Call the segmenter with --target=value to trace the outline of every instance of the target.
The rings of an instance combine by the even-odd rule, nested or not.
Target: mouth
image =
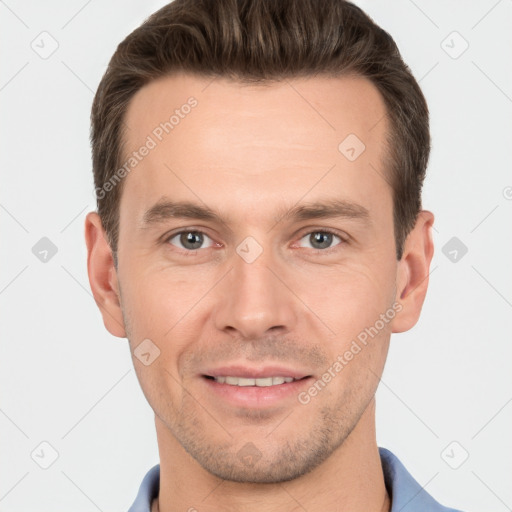
[[[271,366],[252,368],[243,365],[229,366],[207,369],[200,375],[212,400],[220,400],[220,403],[236,407],[241,407],[245,409],[257,409],[283,406],[287,404],[291,406],[302,389],[311,383],[313,376],[306,371],[297,370],[280,366]]]
[[[277,376],[273,376],[254,378],[249,377],[225,376],[216,376],[204,375],[205,378],[212,380],[220,384],[225,384],[233,386],[244,387],[254,386],[259,387],[265,387],[278,386],[309,378],[309,376],[300,377],[300,378]]]

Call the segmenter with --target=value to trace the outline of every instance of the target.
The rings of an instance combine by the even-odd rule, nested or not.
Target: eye
[[[191,230],[189,231],[182,231],[173,235],[168,238],[167,242],[178,247],[178,248],[187,250],[188,251],[194,251],[203,248],[207,248],[212,246],[213,242],[207,235],[202,232],[198,231]],[[205,247],[201,247],[205,241],[205,239],[209,240],[210,244]]]
[[[300,244],[304,241],[307,245],[305,246],[317,250],[321,250],[330,249],[333,242],[336,238],[340,243],[345,242],[341,237],[329,231],[323,230],[319,230],[310,232],[300,239],[299,244]]]

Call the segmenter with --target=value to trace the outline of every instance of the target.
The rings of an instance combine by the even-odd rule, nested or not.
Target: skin
[[[405,243],[403,258],[397,262],[394,243],[392,190],[385,180],[385,136],[389,128],[384,103],[374,84],[360,77],[298,79],[264,85],[247,85],[217,77],[214,81],[182,73],[151,82],[134,96],[127,112],[126,150],[136,150],[162,121],[194,95],[199,104],[126,176],[120,204],[120,225],[117,270],[98,214],[89,212],[85,227],[90,285],[109,333],[129,339],[131,351],[149,337],[161,353],[148,367],[133,357],[136,372],[146,398],[154,411],[161,466],[160,494],[152,509],[166,512],[194,509],[202,511],[390,510],[375,435],[375,392],[385,363],[391,333],[407,331],[417,322],[427,290],[429,268],[433,253],[431,212],[422,210]],[[207,367],[231,364],[280,364],[319,379],[365,328],[375,325],[380,315],[394,308],[395,316],[305,405],[294,395],[262,408],[235,406],[211,391],[201,372]],[[192,201],[222,213],[224,222],[173,217],[145,226],[144,213],[162,198]],[[369,219],[335,217],[298,221],[281,216],[298,204],[326,201],[335,198],[366,207]],[[357,134],[367,148],[353,163],[337,149],[349,133]],[[264,251],[250,264],[235,251],[238,245],[251,235]],[[186,229],[205,233],[196,250],[175,233]],[[258,460],[249,466],[238,454],[250,442],[257,449]],[[333,229],[337,234],[320,249],[314,233]],[[300,389],[307,392],[312,380]]]

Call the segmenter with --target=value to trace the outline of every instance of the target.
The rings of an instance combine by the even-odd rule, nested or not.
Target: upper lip
[[[296,369],[273,365],[255,368],[253,368],[246,366],[239,365],[235,366],[226,366],[207,369],[202,375],[213,377],[228,376],[247,378],[262,378],[279,376],[282,377],[291,377],[295,379],[300,379],[309,376],[310,374]]]

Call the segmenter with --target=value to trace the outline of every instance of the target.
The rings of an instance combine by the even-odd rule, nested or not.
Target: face
[[[156,415],[159,439],[178,444],[206,470],[224,479],[242,482],[277,482],[295,478],[312,470],[340,448],[372,401],[386,357],[390,335],[400,318],[401,275],[395,252],[392,191],[385,179],[387,120],[383,101],[372,83],[359,77],[298,79],[269,85],[244,85],[217,77],[214,81],[182,74],[154,81],[136,93],[127,112],[126,156],[145,153],[125,178],[121,200],[117,270],[111,273],[122,313],[121,322],[129,340],[140,385]],[[122,335],[116,326],[110,331]]]

